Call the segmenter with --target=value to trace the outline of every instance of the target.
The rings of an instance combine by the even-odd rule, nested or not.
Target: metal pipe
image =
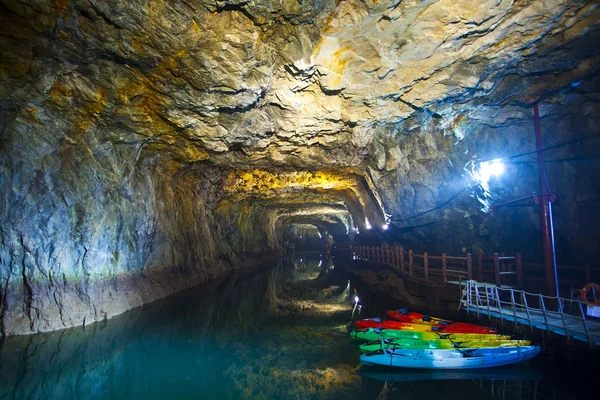
[[[556,265],[551,216],[551,209],[546,182],[546,177],[544,161],[544,151],[538,151],[537,155],[540,179],[540,195],[538,198],[538,202],[540,210],[539,214],[539,218],[542,237],[542,245],[547,287],[550,296],[559,296],[558,287],[557,270]],[[536,140],[536,148],[539,150],[543,149],[538,105],[534,104],[534,121]]]
[[[549,218],[550,226],[550,240],[552,252],[551,252],[553,272],[554,277],[555,289],[556,296],[560,299],[559,283],[558,278],[556,257],[555,244],[554,228],[553,219],[553,214],[551,201],[548,201]],[[562,309],[558,311],[562,311]],[[559,303],[560,305],[560,300]]]

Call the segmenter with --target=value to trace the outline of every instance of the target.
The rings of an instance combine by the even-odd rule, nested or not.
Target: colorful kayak
[[[387,315],[393,319],[405,323],[409,323],[429,325],[438,325],[449,326],[458,327],[456,326],[467,327],[482,328],[482,326],[474,324],[465,323],[442,319],[418,313],[409,311],[405,309],[400,309],[398,310],[391,310],[387,311]]]
[[[472,333],[455,333],[433,332],[421,332],[385,329],[377,328],[369,328],[367,329],[361,329],[350,332],[350,336],[356,340],[369,341],[385,339],[417,339],[426,340],[451,339],[455,341],[474,340],[482,339],[493,340],[511,339],[511,337],[507,335]]]
[[[360,355],[360,362],[365,365],[376,365],[407,368],[444,369],[455,369],[486,368],[511,364],[529,360],[537,355],[542,349],[538,346],[521,346],[517,347],[484,348],[474,349],[385,349],[366,354]]]
[[[507,340],[503,339],[489,340],[478,340],[456,341],[446,339],[430,340],[408,339],[382,339],[384,340],[371,341],[359,346],[361,353],[368,353],[382,349],[390,348],[409,349],[444,349],[477,348],[512,347],[523,346],[530,346],[531,342],[527,340]]]
[[[449,333],[497,333],[493,329],[481,326],[473,325],[461,326],[463,325],[434,325],[416,324],[391,320],[383,320],[379,318],[371,318],[356,321],[355,323],[357,327],[362,329],[371,328],[391,329],[413,331],[425,332],[429,331]]]

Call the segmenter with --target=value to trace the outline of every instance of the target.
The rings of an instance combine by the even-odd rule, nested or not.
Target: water
[[[359,368],[359,351],[350,343],[346,327],[353,310],[353,294],[345,270],[319,254],[299,254],[296,258],[246,271],[235,271],[206,284],[94,325],[49,333],[9,338],[3,341],[0,351],[0,399],[395,399],[465,398],[542,399],[546,394],[555,399],[574,399],[549,383],[538,369],[527,365],[488,373],[436,374],[426,371],[402,371]]]

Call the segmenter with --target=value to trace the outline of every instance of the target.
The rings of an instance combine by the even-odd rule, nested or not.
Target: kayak
[[[507,335],[472,333],[455,333],[433,332],[422,332],[395,330],[376,328],[369,328],[365,329],[361,329],[350,332],[350,336],[356,340],[368,341],[386,339],[419,339],[424,340],[451,339],[456,341],[465,340],[470,340],[487,339],[492,340],[511,339],[511,337]]]
[[[400,330],[417,331],[421,332],[434,331],[448,333],[496,333],[496,331],[490,328],[474,325],[470,326],[454,325],[430,325],[410,323],[393,320],[383,320],[379,318],[370,318],[356,321],[355,323],[357,327],[362,329],[369,328],[393,329]]]
[[[525,364],[517,364],[519,365],[503,366],[485,369],[445,370],[403,369],[391,369],[386,367],[372,366],[363,366],[359,372],[362,376],[373,379],[390,382],[404,382],[440,380],[497,380],[532,381],[545,379],[543,373],[529,365]]]
[[[365,343],[359,346],[361,353],[369,353],[381,349],[391,348],[408,349],[445,349],[468,348],[486,348],[505,347],[530,346],[531,342],[527,340],[514,340],[498,339],[488,340],[478,339],[462,341],[455,341],[447,339],[430,340],[408,339],[383,339]]]
[[[384,349],[360,356],[360,362],[365,365],[376,365],[407,368],[442,369],[455,369],[486,368],[507,365],[529,360],[537,355],[542,349],[538,346],[519,346],[517,347],[483,348],[473,349]]]
[[[414,312],[409,311],[405,309],[401,309],[397,310],[391,310],[387,311],[387,315],[393,319],[404,323],[408,323],[428,325],[438,325],[458,327],[464,327],[485,328],[479,325],[448,320],[438,318]]]

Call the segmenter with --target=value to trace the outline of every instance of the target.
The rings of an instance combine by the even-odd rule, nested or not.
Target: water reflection
[[[221,372],[232,362],[231,352],[221,345],[226,341],[243,339],[274,309],[276,298],[274,285],[282,271],[280,266],[267,271],[265,275],[234,272],[204,285],[134,310],[110,320],[83,328],[69,329],[51,333],[8,338],[2,345],[0,371],[0,398],[66,399],[73,398],[139,398],[184,397],[198,390],[209,396],[220,392],[219,386],[231,384]]]
[[[336,277],[329,273],[330,262],[318,254],[300,255],[302,262],[292,259],[274,266],[263,266],[258,270],[233,272],[210,282],[98,324],[49,333],[9,338],[3,341],[0,351],[0,399],[187,399],[290,398],[309,398],[318,392],[317,398],[336,398],[327,394],[330,389],[347,381],[358,383],[358,376],[351,371],[357,364],[357,350],[347,351],[345,324],[350,306],[344,302],[345,277]]]
[[[342,265],[318,253],[298,254],[278,264],[245,271],[236,271],[202,285],[96,325],[44,334],[9,338],[2,342],[0,350],[0,399],[308,399],[430,399],[436,397],[447,399],[533,399],[532,392],[541,399],[550,387],[537,371],[524,365],[477,371],[425,371],[360,368],[358,348],[353,347],[347,333],[347,326],[354,305],[352,287]],[[516,385],[520,385],[518,397],[513,394]]]
[[[359,373],[363,376],[372,379],[394,383],[401,382],[426,381],[455,380],[512,380],[529,381],[542,380],[544,377],[543,373],[531,365],[525,364],[516,365],[492,368],[478,369],[454,370],[401,369],[397,369],[378,367],[362,367]]]

